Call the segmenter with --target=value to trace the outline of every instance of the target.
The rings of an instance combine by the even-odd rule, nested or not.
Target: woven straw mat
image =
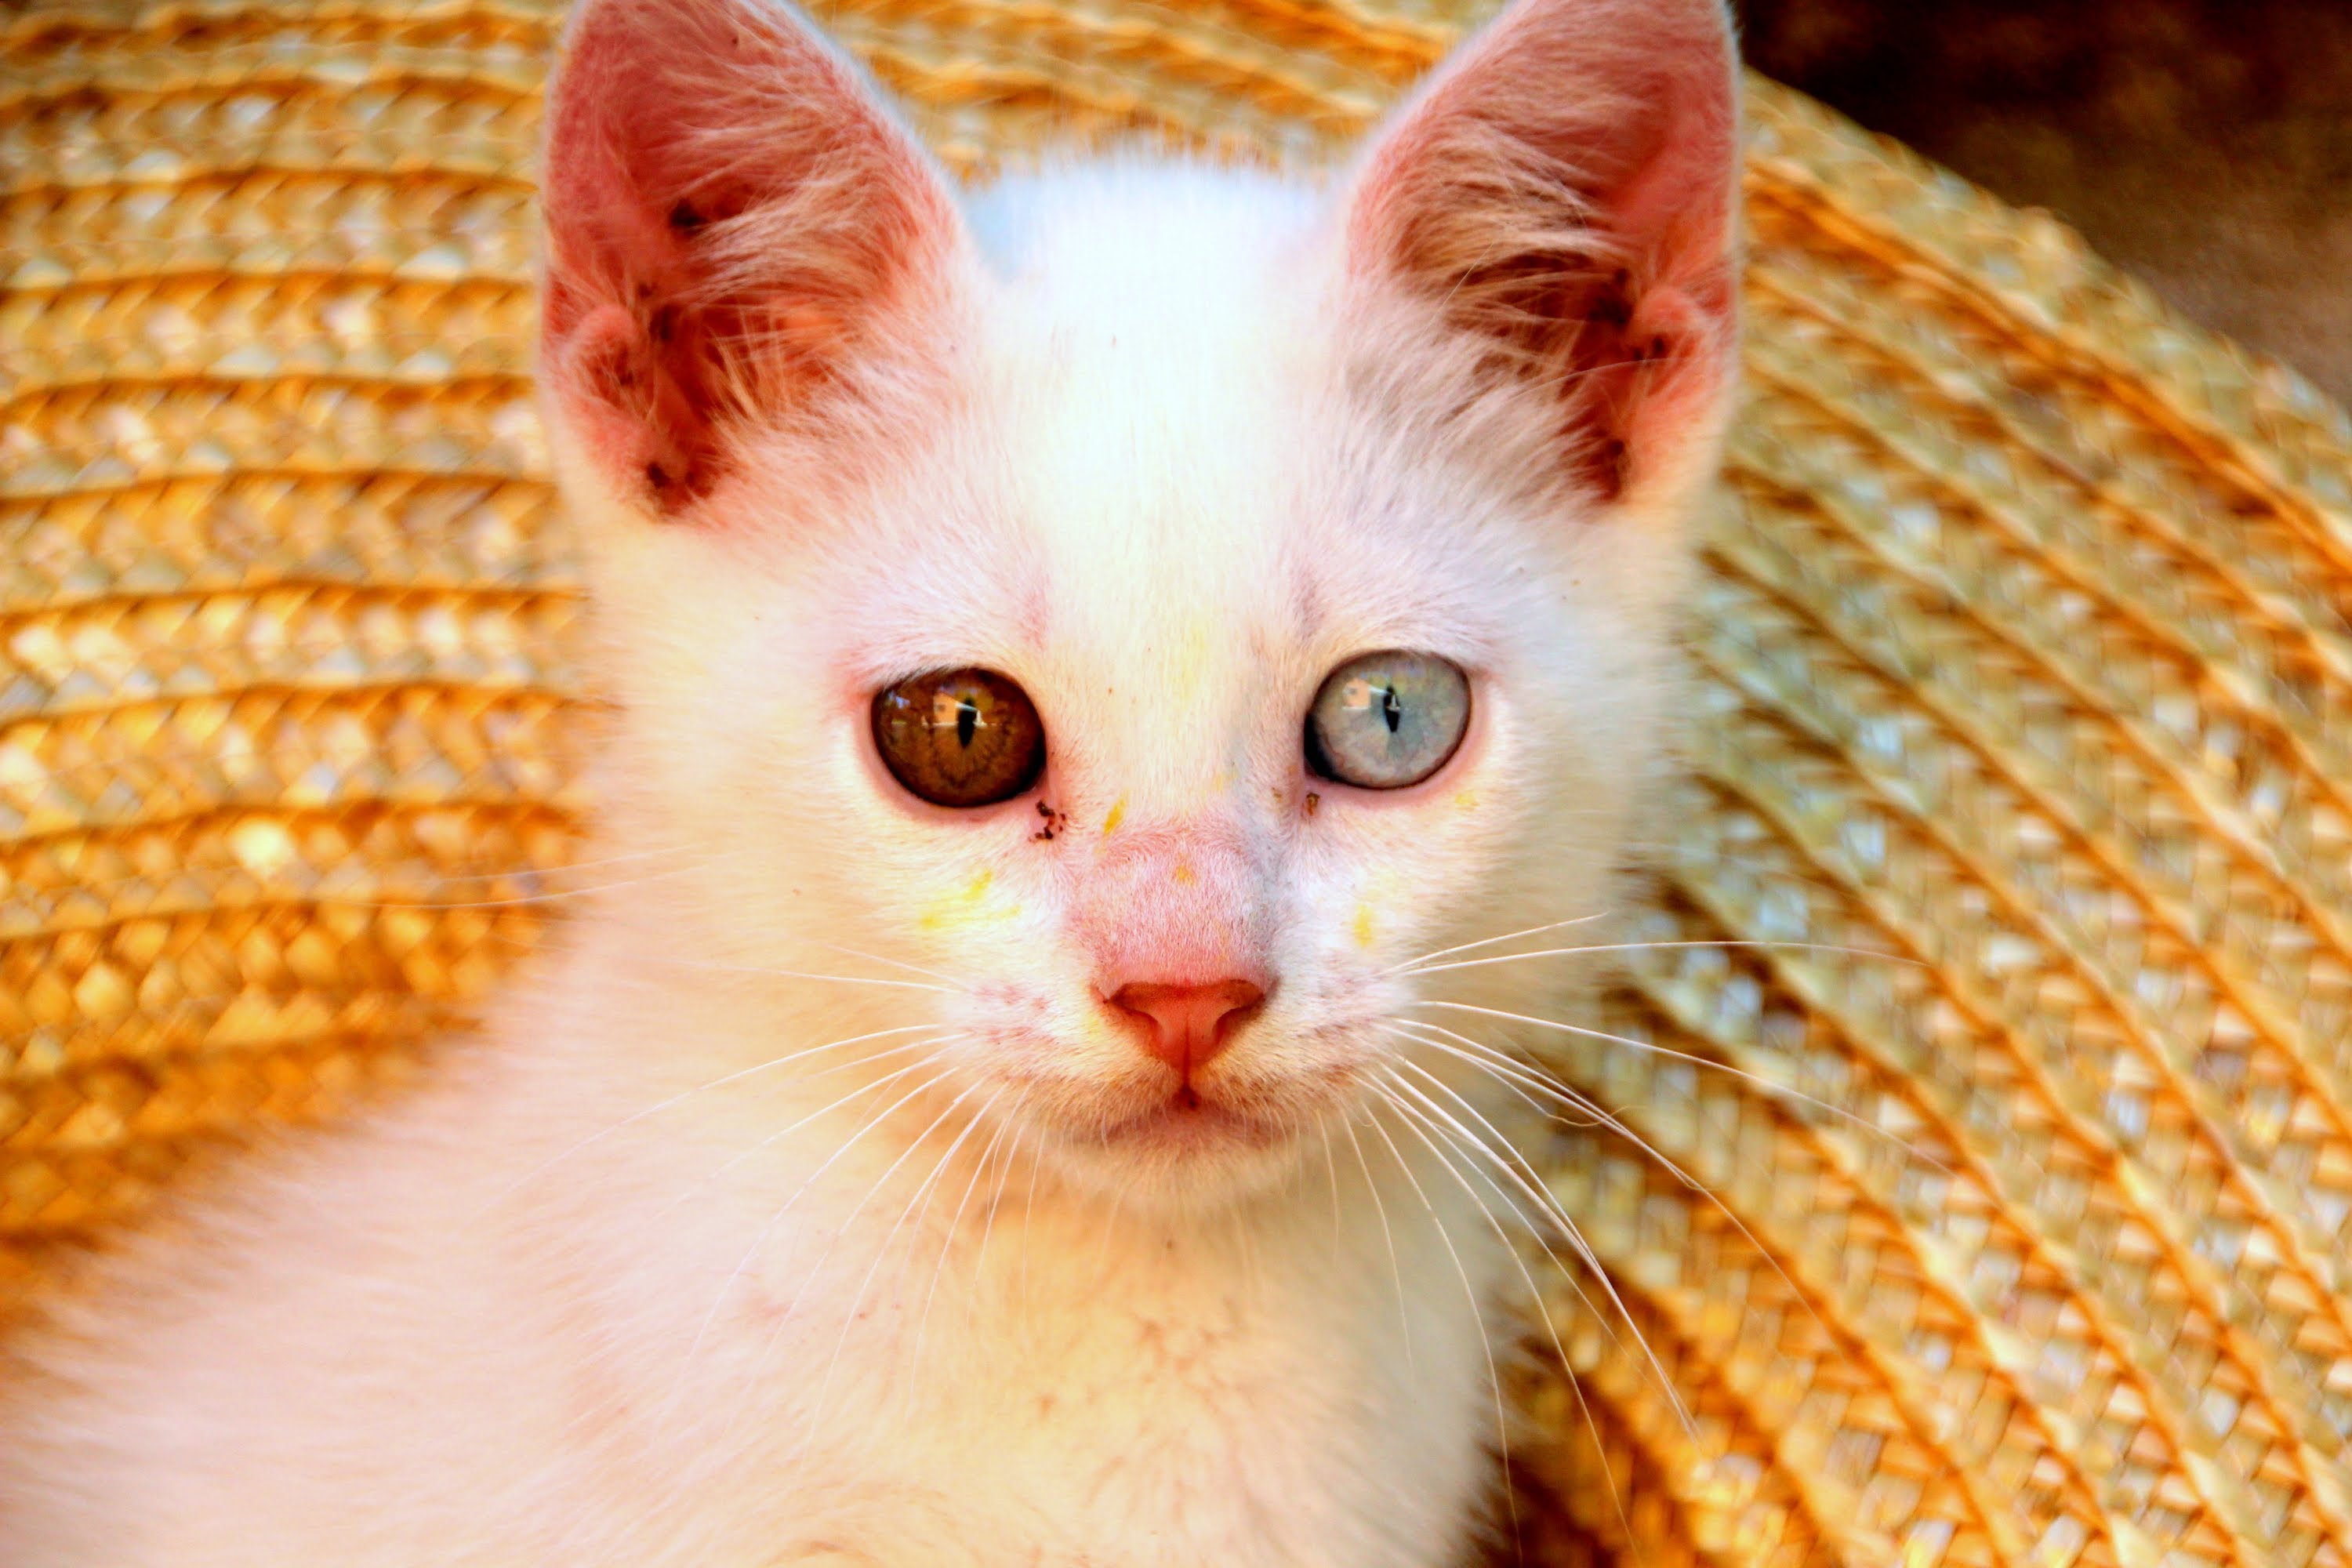
[[[1908,965],[1788,946],[1664,948],[1638,955],[1598,1024],[1665,1051],[1570,1040],[1555,1063],[1663,1155],[1564,1127],[1541,1156],[1658,1363],[1559,1278],[1551,1300],[1586,1411],[1543,1341],[1514,1375],[1520,1539],[1544,1563],[2352,1567],[2352,426],[2299,381],[2181,326],[2047,220],[2011,211],[1782,89],[1752,83],[1748,389],[1691,637],[1698,706],[1670,882],[1639,923],[1662,940],[1805,942],[1906,955]],[[534,940],[578,837],[572,572],[530,400],[532,146],[557,10],[537,0],[13,1],[0,15],[0,1298],[21,1307],[57,1246],[100,1232],[258,1119],[314,1119],[415,1072],[421,1035],[463,1013]],[[977,169],[1055,134],[1136,132],[1305,158],[1354,135],[1474,17],[1450,0],[834,0],[823,18],[898,91],[951,164]]]

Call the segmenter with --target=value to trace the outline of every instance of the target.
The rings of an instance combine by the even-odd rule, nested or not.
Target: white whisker
[[[749,1147],[738,1152],[674,1196],[654,1217],[663,1219],[689,1197],[796,1131],[850,1102],[861,1095],[901,1079],[938,1059],[929,1054],[880,1078],[856,1086],[840,1098],[771,1131]],[[966,1037],[951,1031],[885,1047],[855,1061],[840,1063],[809,1075],[804,1081],[812,1083],[835,1074],[877,1064],[909,1051],[932,1052],[940,1047]]]
[[[1507,1418],[1491,1337],[1476,1289],[1447,1226],[1393,1140],[1375,1114],[1370,1121],[1430,1216],[1436,1234],[1455,1268],[1473,1316],[1494,1399],[1499,1456],[1507,1469],[1509,1456]],[[1393,1094],[1376,1082],[1370,1085],[1383,1100],[1396,1107],[1398,1103]]]
[[[1624,1047],[1670,1059],[1717,1071],[1751,1085],[1768,1096],[1808,1106],[1882,1140],[1946,1176],[1954,1174],[1950,1168],[1902,1138],[1879,1127],[1857,1113],[1729,1064],[1602,1030],[1473,1005],[1432,998],[1417,998],[1406,1005],[1443,1007],[1552,1029]],[[1466,1045],[1477,1047],[1476,1043],[1435,1025],[1423,1024]],[[1546,1075],[1554,1087],[1565,1088]]]
[[[1578,1113],[1570,1109],[1572,1103],[1554,1087],[1499,1052],[1493,1058],[1469,1053],[1418,1030],[1434,1027],[1405,1020],[1389,1020],[1383,1027],[1391,1037],[1443,1052],[1487,1075],[1549,1121],[1565,1121],[1577,1125]],[[1549,1106],[1535,1096],[1540,1092],[1557,1102]]]
[[[1421,1120],[1403,1100],[1391,1097],[1390,1103],[1400,1114],[1405,1126],[1431,1153],[1434,1161],[1460,1185],[1490,1229],[1524,1281],[1564,1368],[1567,1354],[1546,1302],[1519,1251],[1468,1175],[1424,1131]],[[1515,1493],[1508,1488],[1508,1449],[1506,1436],[1501,1456],[1506,1479],[1503,1495],[1511,1522],[1515,1548],[1520,1537]],[[1493,1359],[1491,1337],[1486,1334],[1483,1316],[1479,1324],[1482,1341],[1486,1343],[1490,1375],[1499,1402],[1500,1390]],[[1525,1218],[1504,1198],[1517,1217]],[[1505,1196],[1496,1189],[1491,1189],[1499,1199]],[[1392,1087],[1405,1087],[1391,1079]]]
[[[1505,1176],[1521,1189],[1546,1215],[1561,1226],[1574,1247],[1593,1271],[1597,1280],[1628,1327],[1633,1329],[1669,1402],[1688,1429],[1691,1421],[1663,1366],[1642,1336],[1612,1279],[1565,1210],[1514,1152],[1507,1155],[1473,1137],[1472,1142]]]
[[[1562,1363],[1566,1365],[1567,1354],[1552,1321],[1545,1300],[1517,1247],[1503,1230],[1497,1218],[1472,1185],[1464,1173],[1454,1168],[1452,1161],[1444,1158],[1416,1124],[1410,1129],[1427,1144],[1478,1205],[1483,1215],[1510,1255],[1542,1317]],[[1504,1205],[1527,1233],[1535,1238],[1555,1268],[1566,1274],[1565,1267],[1551,1250],[1542,1236],[1540,1227],[1501,1188],[1489,1188],[1494,1196]],[[1427,1121],[1426,1113],[1415,1117],[1412,1108],[1399,1101],[1395,1108],[1418,1122]],[[1412,1092],[1411,1087],[1390,1074],[1382,1074],[1395,1089]],[[1581,1292],[1571,1278],[1570,1281],[1571,1289],[1578,1289],[1580,1298]],[[1475,1145],[1480,1142],[1472,1137],[1468,1142]],[[1584,1303],[1591,1310],[1591,1304],[1588,1299]],[[1416,1092],[1415,1099],[1423,1098]]]
[[[1494,1133],[1501,1150],[1509,1152],[1507,1163],[1499,1152],[1490,1154],[1517,1185],[1523,1185],[1518,1173],[1522,1169],[1536,1189],[1528,1194],[1540,1217],[1570,1235],[1575,1229],[1563,1206],[1535,1179],[1535,1173],[1507,1138],[1460,1095],[1409,1058],[1398,1058],[1396,1065],[1412,1068],[1436,1085]],[[1614,1332],[1606,1317],[1576,1283],[1572,1273],[1553,1249],[1541,1223],[1525,1214],[1506,1192],[1497,1190],[1497,1194],[1507,1205],[1591,1313],[1603,1331],[1614,1340]],[[1474,1145],[1485,1151],[1485,1142],[1456,1123],[1455,1130]],[[1396,1088],[1409,1090],[1412,1087],[1396,1080]]]
[[[1038,1151],[1032,1156],[1028,1189],[1024,1198],[1019,1293],[1025,1300],[1030,1288],[1029,1268],[1032,1238],[1034,1228],[1038,1185],[1045,1162],[1045,1137],[1041,1132]]]
[[[813,1056],[896,1035],[939,1028],[936,1024],[918,1024],[877,1030],[798,1049],[713,1079],[650,1105],[582,1139],[523,1173],[492,1197],[488,1206],[492,1206],[554,1166],[632,1125],[674,1107],[695,1096],[772,1070]]]
[[[1344,1240],[1344,1229],[1338,1172],[1328,1117],[1318,1116],[1317,1124],[1320,1138],[1326,1168],[1332,1222],[1332,1256],[1335,1262],[1339,1258]]]
[[[971,1316],[984,1276],[986,1259],[996,1222],[1005,1199],[1005,1183],[1020,1153],[1021,1142],[1027,1129],[1018,1121],[1030,1093],[1025,1089],[1006,1113],[1003,1123],[1013,1129],[1013,1137],[1006,1146],[1004,1161],[998,1168],[995,1191],[991,1197],[981,1239],[975,1253],[971,1272],[974,1288],[966,1295],[965,1332],[971,1332]]]
[[[1401,1330],[1408,1368],[1413,1366],[1413,1342],[1411,1321],[1392,1227],[1382,1197],[1356,1133],[1354,1117],[1349,1116],[1342,1122],[1381,1224],[1388,1258],[1391,1264]]]
[[[1006,1118],[996,1120],[991,1137],[973,1164],[971,1174],[947,1225],[908,1361],[919,1378],[920,1355],[931,1307],[971,1199],[1011,1124],[1010,1118],[1028,1097],[1025,1088]],[[974,1120],[987,1117],[1003,1089],[978,1111]],[[988,1217],[992,1225],[993,1209]]]
[[[1535,1303],[1559,1364],[1561,1374],[1566,1377],[1597,1454],[1605,1451],[1596,1417],[1585,1394],[1543,1292],[1536,1284],[1522,1258],[1513,1249],[1514,1259]],[[1613,1343],[1622,1343],[1607,1318],[1591,1300],[1574,1276],[1542,1239],[1540,1232],[1507,1196],[1497,1189],[1496,1194],[1543,1247],[1545,1254],[1582,1304],[1591,1319]],[[1633,1533],[1623,1500],[1604,1465],[1603,1473],[1614,1510],[1629,1541]],[[1629,1321],[1628,1325],[1640,1339],[1639,1325]],[[1675,1402],[1674,1393],[1670,1386],[1666,1390],[1670,1405]],[[1480,1142],[1471,1138],[1469,1147],[1484,1148]],[[1401,1113],[1408,1108],[1399,1105]],[[1400,1081],[1397,1088],[1407,1088]]]
[[[746,1383],[745,1399],[737,1408],[737,1419],[756,1395],[765,1368],[785,1328],[793,1321],[811,1283],[817,1279],[841,1237],[847,1235],[868,1204],[884,1190],[895,1174],[980,1086],[971,1083],[957,1093],[884,1169],[837,1226],[832,1239],[772,1328]],[[834,1373],[872,1283],[898,1233],[979,1121],[969,1120],[915,1191],[878,1246],[843,1318],[834,1350],[810,1405],[805,1432],[794,1453],[814,1439]]]
[[[1428,961],[1571,926],[1584,924],[1605,918],[1606,910],[1591,914],[1526,928],[1517,931],[1436,950],[1403,960],[1387,969],[1378,972],[1377,977],[1386,977],[1412,968]]]
[[[888,965],[945,983],[948,986],[960,992],[967,988],[954,975],[887,955],[869,952],[828,941],[817,941],[816,944],[844,955]]]
[[[1842,945],[1790,941],[1730,939],[1615,942],[1547,949],[1406,968],[1397,973],[1421,975],[1490,966],[1542,958],[1680,949],[1759,949],[1826,952],[1853,957],[1875,958],[1915,967],[1926,967],[1919,961],[1902,954]]]
[[[1003,1130],[1002,1121],[989,1121],[990,1112],[1010,1088],[1001,1085],[966,1121],[917,1192],[921,1205],[918,1211],[912,1199],[879,1247],[869,1276],[877,1271],[898,1229],[912,1216],[907,1255],[892,1289],[894,1296],[903,1300],[904,1289],[942,1178],[967,1140],[985,1122],[992,1127],[991,1149]],[[963,1197],[945,1227],[921,1316],[906,1363],[909,1376],[919,1382],[919,1355],[932,1298],[938,1288],[969,1197],[983,1168],[985,1150],[982,1159],[976,1161]],[[866,1290],[863,1284],[849,1317],[853,1322]],[[950,1114],[964,1098],[961,1095],[947,1108]],[[845,1342],[849,1329],[845,1322],[843,1333]]]
[[[943,1070],[929,1078],[867,1120],[813,1170],[764,1223],[713,1298],[681,1364],[678,1384],[666,1410],[673,1406],[727,1296],[766,1245],[783,1218],[826,1171],[867,1134],[907,1104],[947,1079],[950,1074]],[[936,1058],[926,1057],[849,1094],[772,1133],[727,1163],[727,1169],[806,1122],[843,1106],[861,1094],[887,1085],[935,1063]]]
[[[1573,1097],[1587,1112],[1600,1118],[1601,1124],[1642,1151],[1687,1188],[1701,1194],[1772,1268],[1823,1333],[1834,1343],[1836,1338],[1811,1301],[1810,1294],[1800,1287],[1787,1269],[1722,1197],[1633,1131],[1622,1119],[1601,1109],[1595,1101],[1565,1085],[1559,1086],[1562,1092]]]

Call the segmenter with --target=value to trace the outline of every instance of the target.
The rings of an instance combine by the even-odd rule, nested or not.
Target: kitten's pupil
[[[979,713],[977,706],[968,699],[959,703],[956,722],[959,742],[966,751],[971,748],[978,724]]]
[[[1402,702],[1395,688],[1391,685],[1381,691],[1382,712],[1388,731],[1393,735],[1399,729],[1402,717]]]

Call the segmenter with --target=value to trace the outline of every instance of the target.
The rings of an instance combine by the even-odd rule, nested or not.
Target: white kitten
[[[1593,912],[1653,748],[1685,522],[1712,473],[1733,363],[1735,73],[1720,0],[1522,0],[1401,111],[1336,193],[1266,174],[1131,159],[956,194],[851,67],[771,0],[585,0],[551,96],[544,368],[564,490],[589,543],[607,689],[620,700],[607,851],[645,856],[439,1084],[365,1129],[291,1143],[100,1268],[27,1346],[0,1430],[0,1559],[11,1566],[233,1564],[1439,1564],[1472,1543],[1498,1417],[1487,1349],[1515,1265],[1496,1225],[1536,1198],[1466,1143],[1500,1144],[1516,1100],[1480,1047],[1564,1005],[1559,960],[1421,968],[1426,955]]]

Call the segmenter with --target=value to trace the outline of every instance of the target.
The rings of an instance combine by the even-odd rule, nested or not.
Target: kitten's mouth
[[[1273,1121],[1208,1096],[1188,1084],[1154,1108],[1123,1119],[1105,1130],[1104,1142],[1114,1147],[1142,1147],[1178,1152],[1236,1147],[1262,1148],[1280,1142],[1285,1130]]]

